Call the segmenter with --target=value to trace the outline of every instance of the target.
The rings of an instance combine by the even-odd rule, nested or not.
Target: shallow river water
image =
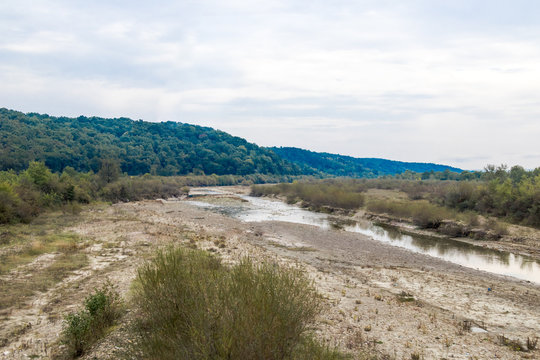
[[[501,251],[485,248],[475,245],[449,239],[405,234],[391,227],[384,227],[378,226],[366,220],[341,223],[335,218],[326,214],[313,212],[291,205],[282,202],[242,195],[237,195],[246,202],[230,205],[218,204],[202,201],[189,201],[196,206],[207,208],[247,222],[280,221],[317,226],[328,230],[337,228],[347,231],[363,234],[375,240],[423,254],[441,259],[464,266],[497,274],[506,275],[540,284],[540,263],[528,257]],[[219,192],[209,190],[198,194],[199,196],[219,194]]]

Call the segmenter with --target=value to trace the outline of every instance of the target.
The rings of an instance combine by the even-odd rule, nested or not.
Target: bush
[[[317,211],[326,210],[329,208],[335,208],[347,210],[353,210],[361,208],[364,203],[364,183],[354,179],[345,179],[335,180],[331,179],[311,182],[295,182],[291,184],[280,184],[272,186],[251,186],[251,196],[264,196],[280,194],[286,197],[288,203],[294,203],[301,200],[305,207],[309,207]]]
[[[375,200],[368,203],[367,208],[369,211],[377,213],[385,213],[402,218],[409,218],[413,220],[413,223],[422,228],[438,228],[444,219],[450,219],[455,217],[450,211],[442,207],[430,203],[424,200],[412,201]]]
[[[413,209],[413,213],[412,215],[414,224],[415,224],[421,228],[430,228],[437,229],[441,224],[444,219],[450,217],[444,209],[437,206],[426,203],[421,204],[415,203]]]
[[[20,201],[17,195],[9,184],[5,183],[0,183],[0,223],[9,223],[15,221],[18,217],[17,210],[19,206]]]
[[[437,230],[440,233],[453,237],[464,237],[468,236],[470,232],[469,228],[465,225],[459,222],[449,221],[444,221],[439,227]]]
[[[135,288],[135,301],[141,313],[139,352],[148,359],[278,359],[337,358],[337,352],[310,344],[308,328],[321,308],[321,300],[309,280],[297,269],[283,267],[270,263],[256,264],[246,257],[237,265],[230,268],[223,266],[218,259],[202,251],[178,248],[159,253],[155,260],[146,264],[139,270],[137,284]],[[326,356],[301,355],[310,349]]]
[[[78,357],[88,350],[90,346],[103,336],[107,328],[113,324],[120,314],[120,309],[119,294],[116,292],[111,283],[106,283],[101,289],[97,289],[85,299],[84,308],[78,312],[69,314],[65,317],[63,327],[62,340],[67,346],[71,356]]]
[[[150,199],[176,197],[183,194],[181,187],[172,179],[156,179],[141,177],[136,178],[122,178],[103,187],[100,194],[103,199],[114,202],[123,201],[136,201],[146,199]]]
[[[497,238],[499,238],[505,235],[508,235],[508,226],[504,223],[500,221],[493,219],[488,219],[488,220],[484,226],[485,229],[489,231]]]

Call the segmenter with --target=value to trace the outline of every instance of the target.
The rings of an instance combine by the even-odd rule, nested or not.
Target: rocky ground
[[[353,353],[373,352],[390,359],[540,359],[540,351],[520,352],[500,344],[501,336],[522,342],[540,335],[540,286],[511,278],[493,275],[449,263],[377,242],[362,235],[283,222],[247,223],[191,205],[187,200],[159,200],[137,202],[89,208],[82,213],[78,222],[62,230],[79,235],[83,244],[79,248],[88,258],[88,264],[73,272],[43,292],[37,292],[22,302],[0,312],[0,359],[50,358],[63,350],[58,341],[64,315],[79,308],[87,295],[109,278],[129,305],[130,286],[136,275],[136,269],[160,247],[181,243],[219,253],[226,262],[234,262],[243,256],[272,260],[304,268],[326,299],[327,306],[317,323],[317,333],[329,342]],[[117,359],[131,341],[129,327],[134,314],[127,311],[117,326],[83,358],[90,359]],[[44,254],[4,276],[23,277],[44,267],[56,254]],[[212,201],[241,202],[233,196],[216,197]],[[246,191],[235,187],[234,191]]]

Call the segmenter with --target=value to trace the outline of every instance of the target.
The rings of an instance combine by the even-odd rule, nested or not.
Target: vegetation
[[[319,210],[330,206],[349,210],[362,208],[365,196],[370,199],[365,201],[367,210],[377,213],[387,213],[394,216],[413,219],[416,224],[425,228],[439,228],[445,219],[458,220],[473,226],[478,226],[477,214],[502,218],[508,221],[538,227],[540,226],[540,167],[532,171],[527,171],[517,165],[509,170],[504,166],[487,166],[484,172],[466,177],[460,180],[434,180],[445,173],[435,173],[427,180],[406,180],[398,178],[313,180],[309,182],[300,182],[270,186],[252,186],[252,194],[256,196],[267,195],[277,195],[286,196],[289,202],[303,201],[305,205]],[[369,189],[378,189],[393,190],[407,195],[405,198],[374,199],[368,196]],[[499,234],[503,234],[506,230],[498,224],[489,224]],[[444,231],[450,233],[461,231],[451,225],[444,225]],[[415,174],[419,179],[422,174]]]
[[[67,168],[60,174],[53,173],[42,162],[31,162],[26,170],[18,174],[13,171],[0,171],[0,223],[27,222],[46,209],[57,209],[62,208],[72,211],[77,211],[77,204],[86,204],[92,201],[100,199],[110,201],[124,201],[155,197],[176,196],[181,194],[181,190],[174,179],[155,179],[151,177],[132,178],[124,177],[113,180],[109,178],[104,179],[101,173],[79,173],[71,168]]]
[[[400,174],[406,171],[417,173],[428,172],[426,173],[443,172],[447,171],[450,172],[459,173],[463,170],[447,166],[429,163],[412,163],[373,158],[357,158],[334,154],[314,152],[297,148],[289,147],[273,147],[272,150],[284,159],[300,167],[305,174],[324,174],[333,176],[361,178],[375,178],[380,176]]]
[[[62,280],[74,271],[83,267],[88,264],[88,260],[85,254],[63,250],[64,252],[57,256],[51,264],[40,271],[34,272],[23,278],[5,279],[0,279],[0,311],[12,306],[18,304],[22,304],[37,292],[47,290]]]
[[[403,181],[392,179],[382,179],[367,183],[368,187],[395,189],[405,192],[411,200],[425,199],[434,204],[457,210],[458,212],[474,211],[484,215],[499,217],[514,222],[537,227],[540,226],[540,168],[528,172],[520,166],[515,166],[508,170],[506,166],[502,165],[498,167],[489,164],[477,180],[448,181]]]
[[[355,158],[333,154],[319,153],[293,148],[262,148],[245,140],[211,128],[169,121],[158,123],[135,121],[125,118],[108,119],[82,116],[77,118],[55,117],[44,114],[30,113],[26,114],[0,107],[0,170],[23,171],[32,160],[42,162],[54,172],[60,173],[69,167],[79,172],[100,171],[109,183],[120,174],[139,175],[149,174],[162,176],[215,174],[220,175],[246,175],[253,174],[276,175],[311,175],[319,177],[337,176],[366,177],[370,178],[401,173],[408,170],[420,173],[446,170],[460,172],[460,169],[434,164],[409,163],[379,159]],[[110,160],[111,168],[104,167],[104,160]]]
[[[238,175],[184,176],[167,177],[153,176],[148,174],[136,177],[120,175],[118,163],[106,158],[96,174],[91,171],[87,173],[76,172],[72,167],[65,168],[62,173],[54,173],[42,162],[31,162],[26,170],[18,173],[12,170],[6,171],[0,171],[0,224],[21,222],[26,223],[47,209],[62,209],[67,212],[77,212],[80,208],[79,204],[87,204],[93,201],[100,200],[113,202],[174,197],[184,194],[190,186],[204,186],[250,184],[272,181],[289,181],[295,177],[289,176],[254,174],[243,176]]]
[[[341,359],[346,357],[336,351],[323,346],[313,339],[308,329],[321,309],[321,299],[310,282],[300,270],[271,263],[255,263],[247,257],[233,267],[224,266],[219,259],[203,251],[177,248],[158,253],[157,257],[139,270],[137,285],[135,289],[135,300],[141,315],[138,346],[143,358],[151,359]]]
[[[366,207],[368,211],[376,213],[387,213],[398,217],[407,219],[408,218],[412,219],[415,224],[421,228],[430,228],[437,229],[445,219],[451,219],[455,217],[453,213],[446,208],[434,205],[424,200],[419,200],[414,202],[408,201],[376,200],[371,200]]]
[[[85,299],[83,310],[67,315],[64,321],[62,336],[63,342],[68,346],[70,357],[77,357],[81,355],[90,348],[91,345],[104,335],[107,330],[121,314],[121,309],[119,295],[110,283],[106,283],[101,289],[97,289]]]
[[[40,215],[32,224],[5,224],[0,227],[0,311],[14,305],[22,306],[29,298],[39,292],[46,291],[67,277],[75,270],[82,268],[88,264],[87,255],[81,250],[87,245],[80,237],[64,230],[75,225],[80,217],[58,211]],[[52,254],[41,262],[31,265],[30,263],[39,256],[45,254]],[[11,271],[17,268],[16,272]]]
[[[124,118],[108,119],[81,116],[77,118],[55,117],[33,113],[26,114],[0,107],[0,170],[24,170],[30,161],[41,161],[54,172],[62,172],[67,166],[83,173],[92,170],[96,174],[102,166],[102,159],[112,159],[118,163],[120,171],[132,175],[148,174],[167,176],[173,175],[234,174],[239,175],[256,174],[299,175],[300,171],[298,167],[282,159],[272,151],[250,143],[245,140],[211,128],[173,122],[152,123]]]
[[[352,179],[331,179],[311,182],[296,182],[289,184],[281,184],[273,186],[267,186],[263,185],[251,187],[251,195],[256,196],[281,195],[287,197],[287,202],[292,203],[302,201],[303,205],[319,211],[324,210],[331,210],[337,208],[351,210],[360,208],[364,203],[364,195],[361,193],[366,189],[361,181]]]

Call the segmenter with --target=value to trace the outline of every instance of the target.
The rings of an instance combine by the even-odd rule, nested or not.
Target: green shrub
[[[432,228],[437,229],[445,218],[450,218],[450,216],[446,210],[435,205],[430,204],[426,202],[427,203],[415,203],[413,206],[412,215],[414,224],[415,224],[421,228]]]
[[[69,314],[65,317],[63,335],[65,344],[67,345],[73,357],[76,357],[82,355],[84,351],[88,348],[91,343],[90,335],[92,335],[91,328],[91,317],[89,313],[82,310],[81,312]]]
[[[18,219],[17,209],[19,208],[20,201],[17,195],[13,190],[12,186],[7,183],[0,183],[0,223],[9,223],[14,221]]]
[[[271,263],[255,263],[246,257],[237,266],[227,267],[221,264],[220,260],[202,251],[178,248],[159,253],[154,260],[144,265],[139,271],[135,291],[135,301],[141,314],[139,326],[139,351],[146,359],[298,359],[319,358],[332,359],[339,358],[334,351],[310,345],[309,327],[321,308],[321,300],[309,280],[297,269],[284,267]],[[309,348],[321,355],[315,357],[304,354]]]
[[[386,213],[393,216],[412,219],[414,224],[415,224],[421,228],[438,228],[444,219],[451,219],[455,217],[451,211],[439,206],[432,204],[425,200],[411,201],[376,200],[374,200],[367,204],[367,210],[377,213]]]
[[[84,300],[84,309],[74,313],[68,314],[64,319],[62,335],[62,340],[67,346],[71,356],[77,357],[83,354],[94,343],[103,336],[107,328],[111,326],[120,315],[120,306],[119,295],[113,287],[111,283],[107,283],[101,288],[96,290]]]
[[[294,203],[301,200],[305,207],[309,207],[317,211],[326,210],[333,208],[349,210],[353,210],[361,208],[364,203],[364,188],[363,183],[358,180],[352,179],[343,179],[337,180],[332,179],[309,182],[295,182],[291,184],[280,184],[272,186],[252,186],[251,191],[252,196],[282,195],[286,197],[288,203]]]

